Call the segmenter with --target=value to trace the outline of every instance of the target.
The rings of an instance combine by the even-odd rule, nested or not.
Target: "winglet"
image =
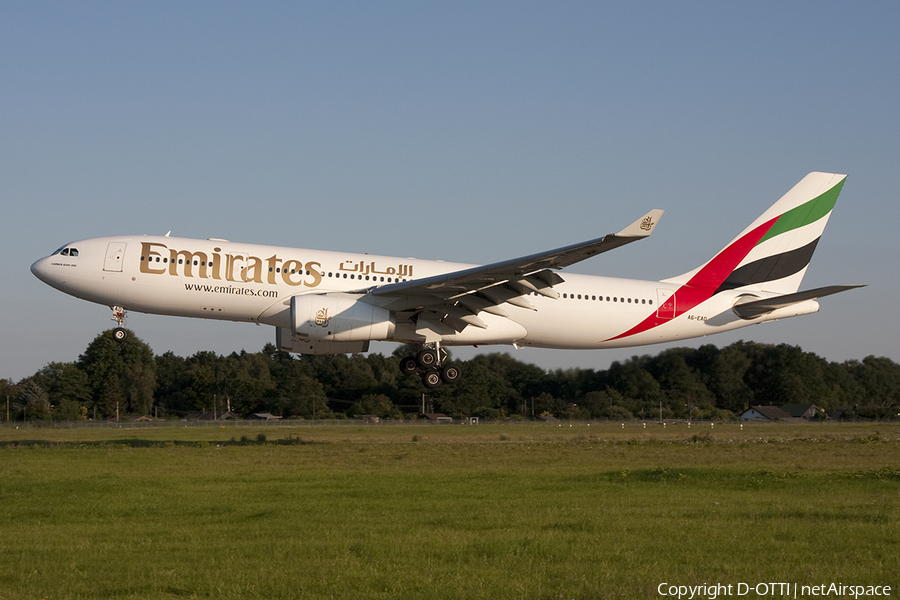
[[[653,209],[620,231],[614,234],[615,237],[647,237],[652,233],[658,223],[664,212],[662,209]]]

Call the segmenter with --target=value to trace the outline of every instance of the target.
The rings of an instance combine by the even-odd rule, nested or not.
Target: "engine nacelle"
[[[291,297],[291,330],[301,339],[336,342],[354,342],[389,339],[393,334],[394,324],[389,310],[359,301],[360,296],[342,293],[327,293],[323,294],[307,294]]]
[[[331,341],[302,339],[299,335],[286,328],[277,327],[276,332],[276,346],[281,351],[312,355],[328,355],[367,352],[369,348],[369,341],[345,342],[337,342]]]

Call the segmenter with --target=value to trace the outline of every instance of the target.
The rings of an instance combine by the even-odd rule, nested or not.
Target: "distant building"
[[[782,420],[788,420],[792,418],[791,414],[775,406],[751,406],[748,410],[741,414],[741,419],[754,420],[767,420],[771,421]]]
[[[237,419],[238,417],[230,411],[222,412],[217,412],[203,411],[205,412],[187,414],[184,419],[187,421],[215,421],[233,419]]]
[[[788,413],[794,418],[813,419],[822,414],[824,417],[824,409],[810,403],[804,404],[785,404],[781,406],[781,409]]]
[[[427,413],[423,416],[428,420],[437,423],[442,424],[446,423],[447,424],[452,423],[452,418],[442,413]]]
[[[279,420],[283,417],[273,415],[270,413],[254,413],[249,415],[248,419],[253,420],[263,420],[268,421]]]

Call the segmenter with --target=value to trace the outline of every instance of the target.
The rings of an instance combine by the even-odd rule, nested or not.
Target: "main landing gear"
[[[445,383],[449,384],[456,383],[461,377],[461,371],[458,365],[451,362],[443,364],[439,342],[435,342],[427,345],[414,356],[408,356],[401,359],[400,369],[403,374],[419,374],[422,378],[423,384],[430,389],[434,389]]]
[[[120,306],[111,307],[113,315],[111,320],[116,321],[118,325],[113,331],[113,337],[118,342],[123,342],[128,336],[127,330],[124,327],[126,316],[126,312],[124,308]]]

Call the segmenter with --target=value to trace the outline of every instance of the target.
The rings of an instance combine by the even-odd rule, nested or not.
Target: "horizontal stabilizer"
[[[760,300],[756,300],[738,304],[733,307],[734,312],[741,318],[748,320],[758,317],[777,309],[782,308],[801,302],[826,296],[856,288],[865,287],[864,285],[844,285],[842,286],[829,286],[806,291],[788,294]]]

